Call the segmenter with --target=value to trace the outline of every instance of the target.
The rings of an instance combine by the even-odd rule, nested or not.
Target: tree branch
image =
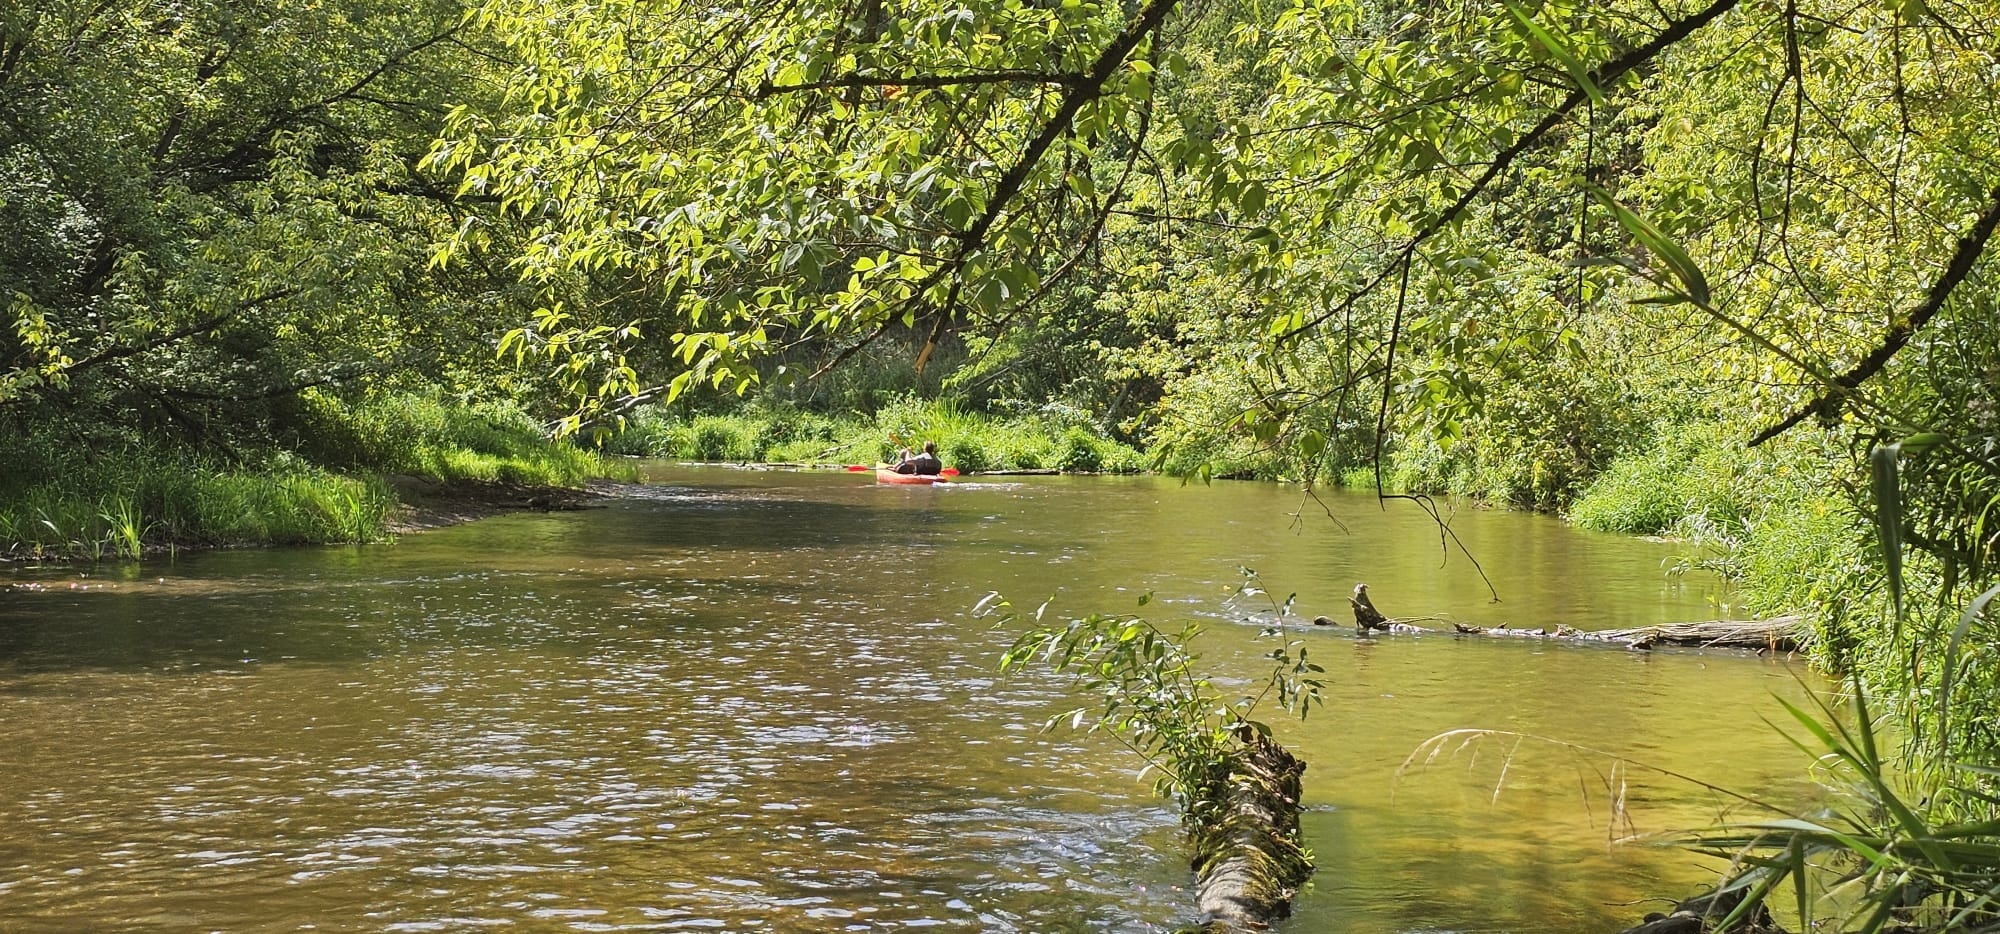
[[[1019,69],[956,75],[891,75],[848,74],[818,81],[784,85],[773,84],[766,79],[752,95],[753,100],[763,100],[779,94],[804,91],[895,87],[934,88],[1007,83],[1038,83],[1072,87],[1082,84],[1086,79],[1085,75],[1073,73],[1057,73]]]
[[[1083,105],[1103,95],[1104,85],[1144,39],[1160,27],[1179,0],[1151,0],[1136,19],[1103,50],[1079,82],[1068,86],[1058,110],[1044,125],[1040,133],[1024,148],[1022,156],[996,184],[983,215],[957,237],[962,244],[961,257],[980,244],[1016,195],[1049,147],[1064,133]]]
[[[1287,340],[1312,329],[1341,314],[1388,279],[1402,265],[1411,261],[1421,245],[1453,223],[1513,162],[1550,133],[1591,97],[1578,87],[1528,131],[1494,157],[1485,170],[1446,210],[1424,225],[1399,251],[1397,259],[1378,272],[1376,276],[1335,306],[1279,336],[1279,340]],[[1596,68],[1590,75],[1592,84],[1604,88],[1735,7],[1740,0],[1715,0],[1707,7],[1684,19],[1672,22],[1659,35]]]
[[[1906,346],[1910,338],[1939,312],[1957,288],[1968,276],[2000,223],[2000,187],[1990,193],[1988,206],[1972,229],[1960,238],[1950,262],[1928,291],[1925,301],[1894,323],[1880,345],[1849,370],[1834,377],[1826,391],[1805,406],[1757,434],[1749,443],[1753,448],[1795,426],[1809,416],[1832,417],[1860,384],[1876,375],[1896,353]]]
[[[296,294],[300,290],[294,287],[271,292],[246,301],[193,324],[137,345],[109,348],[75,362],[64,368],[66,372],[73,372],[150,351],[216,328],[237,315],[252,308]]]

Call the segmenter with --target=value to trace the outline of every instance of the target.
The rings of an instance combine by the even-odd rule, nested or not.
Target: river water
[[[1462,510],[1451,525],[1500,595],[1415,507],[1263,484],[1186,485],[1162,478],[1029,478],[937,488],[877,487],[864,475],[660,467],[647,488],[588,511],[499,517],[370,547],[216,552],[95,571],[0,571],[0,706],[0,931],[463,931],[754,930],[1156,931],[1191,920],[1175,816],[1137,775],[1139,762],[1105,737],[1039,730],[1044,718],[1077,703],[1062,680],[1040,671],[998,676],[997,656],[1027,623],[973,618],[973,605],[998,590],[1024,615],[1050,597],[1049,615],[1139,611],[1163,622],[1204,621],[1204,665],[1226,690],[1250,689],[1261,675],[1269,603],[1230,598],[1245,565],[1302,612],[1349,620],[1344,594],[1364,580],[1384,613],[1527,626],[1619,627],[1727,616],[1726,590],[1702,575],[1671,576],[1672,546],[1576,531],[1546,517]],[[1492,736],[1405,767],[1426,739],[1456,728],[1504,730],[1593,747],[1789,803],[1811,795],[1803,757],[1765,723],[1818,687],[1800,663],[1736,653],[1622,650],[1424,635],[1358,640],[1348,625],[1295,632],[1327,672],[1326,706],[1301,723],[1271,712],[1281,739],[1307,760],[1305,836],[1321,867],[1284,932],[1614,931],[1636,921],[1653,897],[1686,895],[1712,870],[1683,851],[1615,841],[1737,816],[1723,795],[1551,743]]]

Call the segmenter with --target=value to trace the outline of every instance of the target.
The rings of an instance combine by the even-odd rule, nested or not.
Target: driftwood
[[[1272,923],[1289,915],[1291,897],[1314,869],[1298,838],[1303,763],[1267,737],[1244,726],[1226,768],[1205,789],[1189,830],[1194,849],[1198,904],[1203,920],[1182,934],[1232,934],[1267,931]]]
[[[1799,616],[1784,616],[1761,620],[1721,620],[1660,625],[1627,629],[1588,631],[1560,625],[1550,628],[1526,628],[1492,627],[1453,623],[1450,630],[1426,628],[1405,620],[1384,617],[1372,604],[1365,584],[1358,584],[1350,600],[1358,632],[1364,635],[1371,632],[1529,638],[1620,645],[1637,651],[1663,645],[1709,648],[1716,647],[1792,653],[1801,647],[1806,629],[1805,621]],[[1317,625],[1334,625],[1336,621],[1321,615],[1312,621]]]
[[[1558,625],[1553,631],[1482,627],[1455,623],[1452,630],[1455,634],[1490,636],[1522,636],[1617,644],[1634,649],[1646,649],[1658,645],[1731,648],[1792,653],[1800,648],[1805,625],[1804,620],[1796,616],[1784,616],[1763,620],[1718,620],[1610,630],[1586,631]]]
[[[1388,630],[1393,623],[1375,608],[1367,593],[1367,585],[1359,582],[1350,597],[1350,603],[1354,613],[1357,627],[1362,633],[1372,629]]]

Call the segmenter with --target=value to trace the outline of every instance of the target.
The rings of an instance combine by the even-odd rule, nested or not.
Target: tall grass
[[[347,477],[298,464],[283,473],[230,470],[198,462],[152,462],[123,460],[53,482],[5,491],[6,508],[0,508],[0,551],[39,557],[139,559],[150,547],[361,542],[379,538],[392,496],[379,479]]]
[[[439,481],[470,480],[538,486],[575,486],[611,470],[597,453],[566,442],[548,440],[538,422],[518,406],[504,402],[463,402],[434,393],[378,394],[353,402],[328,394],[308,393],[302,399],[300,453],[313,463],[390,474],[407,474]]]
[[[2000,798],[1957,794],[1951,786],[2000,774],[1993,765],[1934,760],[1927,764],[1896,756],[1878,730],[1868,696],[1855,678],[1847,715],[1822,702],[1813,711],[1785,705],[1806,736],[1792,741],[1820,764],[1839,795],[1830,806],[1815,814],[1794,814],[1691,833],[1684,844],[1731,861],[1732,876],[1726,887],[1744,891],[1747,897],[1720,929],[1767,903],[1785,902],[1803,929],[1864,932],[1990,932],[2000,927]],[[1977,606],[1966,619],[1984,616]]]
[[[605,449],[614,453],[713,462],[795,463],[813,465],[872,463],[889,459],[900,449],[934,441],[945,464],[969,473],[994,470],[1055,468],[1073,472],[1137,472],[1145,468],[1145,457],[1140,451],[1104,436],[1080,411],[1056,404],[996,415],[968,409],[950,401],[926,401],[906,396],[893,399],[874,414],[834,418],[781,405],[750,406],[736,413],[680,416],[654,407],[629,415],[623,432],[607,441]]]
[[[394,497],[382,475],[409,474],[443,482],[482,481],[527,486],[578,486],[591,477],[630,475],[631,469],[569,443],[548,441],[533,418],[507,403],[464,403],[433,394],[374,395],[354,402],[311,391],[300,398],[292,445],[218,454],[125,436],[80,441],[56,426],[23,438],[17,464],[0,479],[0,554],[90,559],[139,558],[152,549],[247,544],[352,543],[382,539]]]

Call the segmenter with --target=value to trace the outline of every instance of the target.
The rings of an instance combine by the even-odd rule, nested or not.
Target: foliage
[[[439,481],[478,480],[533,486],[579,486],[588,478],[619,472],[596,454],[544,437],[538,424],[509,403],[453,403],[433,394],[384,394],[351,403],[312,389],[289,416],[296,446],[236,450],[230,460],[192,446],[155,442],[136,432],[101,428],[82,436],[72,429],[43,428],[25,437],[6,474],[0,476],[0,554],[75,558],[135,558],[152,549],[219,545],[361,542],[381,540],[394,496],[378,473],[407,473]]]
[[[1689,846],[1731,860],[1735,873],[1729,888],[1745,890],[1748,897],[1732,917],[1743,917],[1765,903],[1786,897],[1804,928],[1874,933],[1887,930],[1988,931],[2000,918],[1995,888],[2000,872],[2000,799],[1950,794],[1948,784],[1955,776],[2000,774],[1988,767],[1938,763],[1941,768],[1912,774],[1898,768],[1877,729],[1864,692],[1857,681],[1852,698],[1853,725],[1824,703],[1816,713],[1786,706],[1813,742],[1793,741],[1845,785],[1845,793],[1826,814],[1791,816],[1699,832],[1682,841]],[[1983,615],[1976,606],[1966,619]]]
[[[0,553],[38,557],[101,559],[137,559],[150,549],[241,544],[287,544],[361,542],[381,539],[387,510],[394,497],[381,481],[338,476],[293,463],[289,468],[254,472],[177,459],[159,452],[137,451],[95,463],[88,470],[66,475],[59,481],[0,490]]]
[[[1275,623],[1263,633],[1285,640],[1268,654],[1273,668],[1258,693],[1229,700],[1197,667],[1200,657],[1191,646],[1202,630],[1192,622],[1171,633],[1138,616],[1093,614],[1057,627],[1035,627],[1019,637],[1001,658],[1002,672],[1045,663],[1055,674],[1071,676],[1082,691],[1097,697],[1100,707],[1081,706],[1048,718],[1045,729],[1066,721],[1074,728],[1108,732],[1147,763],[1142,773],[1157,772],[1156,791],[1177,801],[1191,830],[1218,801],[1230,758],[1244,729],[1268,736],[1271,728],[1253,717],[1267,699],[1302,718],[1320,701],[1322,668],[1310,660],[1302,641],[1285,639],[1284,621],[1291,615],[1292,597],[1280,604],[1272,602]],[[1267,597],[1252,570],[1242,569],[1246,579],[1237,596]],[[1007,607],[995,594],[983,606]],[[1037,623],[1047,610],[1046,602],[1034,613]]]
[[[993,416],[967,409],[947,400],[929,402],[900,396],[872,417],[834,417],[805,412],[781,402],[759,402],[726,414],[679,415],[672,407],[643,407],[627,415],[628,430],[609,439],[605,449],[621,453],[692,460],[813,464],[869,464],[889,459],[901,448],[935,440],[946,463],[964,472],[1055,467],[1074,471],[1137,472],[1144,467],[1142,453],[1078,426],[1080,416],[1059,406],[1044,406],[1016,415]]]
[[[606,472],[600,457],[566,442],[546,439],[540,424],[511,402],[453,402],[434,392],[376,394],[352,403],[325,392],[311,391],[302,394],[298,417],[298,451],[315,463],[341,468],[408,474],[438,481],[477,480],[536,486],[580,486],[587,479]]]
[[[503,292],[476,299],[477,277],[441,278],[425,274],[425,242],[454,224],[453,208],[410,167],[437,130],[437,100],[458,93],[475,59],[454,38],[460,13],[452,3],[288,2],[241,5],[54,0],[0,12],[0,293],[0,407],[32,419],[58,406],[113,420],[127,410],[190,434],[203,422],[256,423],[269,405],[306,388],[375,376],[454,368],[477,356],[473,325]]]
[[[496,197],[526,246],[511,263],[542,300],[532,320],[503,337],[502,352],[551,361],[556,376],[585,404],[663,384],[668,400],[697,385],[745,390],[757,377],[751,358],[792,337],[925,325],[934,341],[957,316],[993,316],[1041,290],[1045,273],[1063,260],[1061,232],[1106,203],[1085,167],[1097,146],[1143,136],[1148,114],[1133,105],[1172,62],[1147,51],[1175,3],[1159,0],[1137,10],[1090,2],[1045,7],[1001,0],[905,5],[820,3],[723,11],[681,2],[544,3],[490,0],[473,17],[513,63],[498,101],[455,109],[429,164],[458,178],[461,191]],[[475,263],[491,242],[486,231],[467,227],[442,259]]]

